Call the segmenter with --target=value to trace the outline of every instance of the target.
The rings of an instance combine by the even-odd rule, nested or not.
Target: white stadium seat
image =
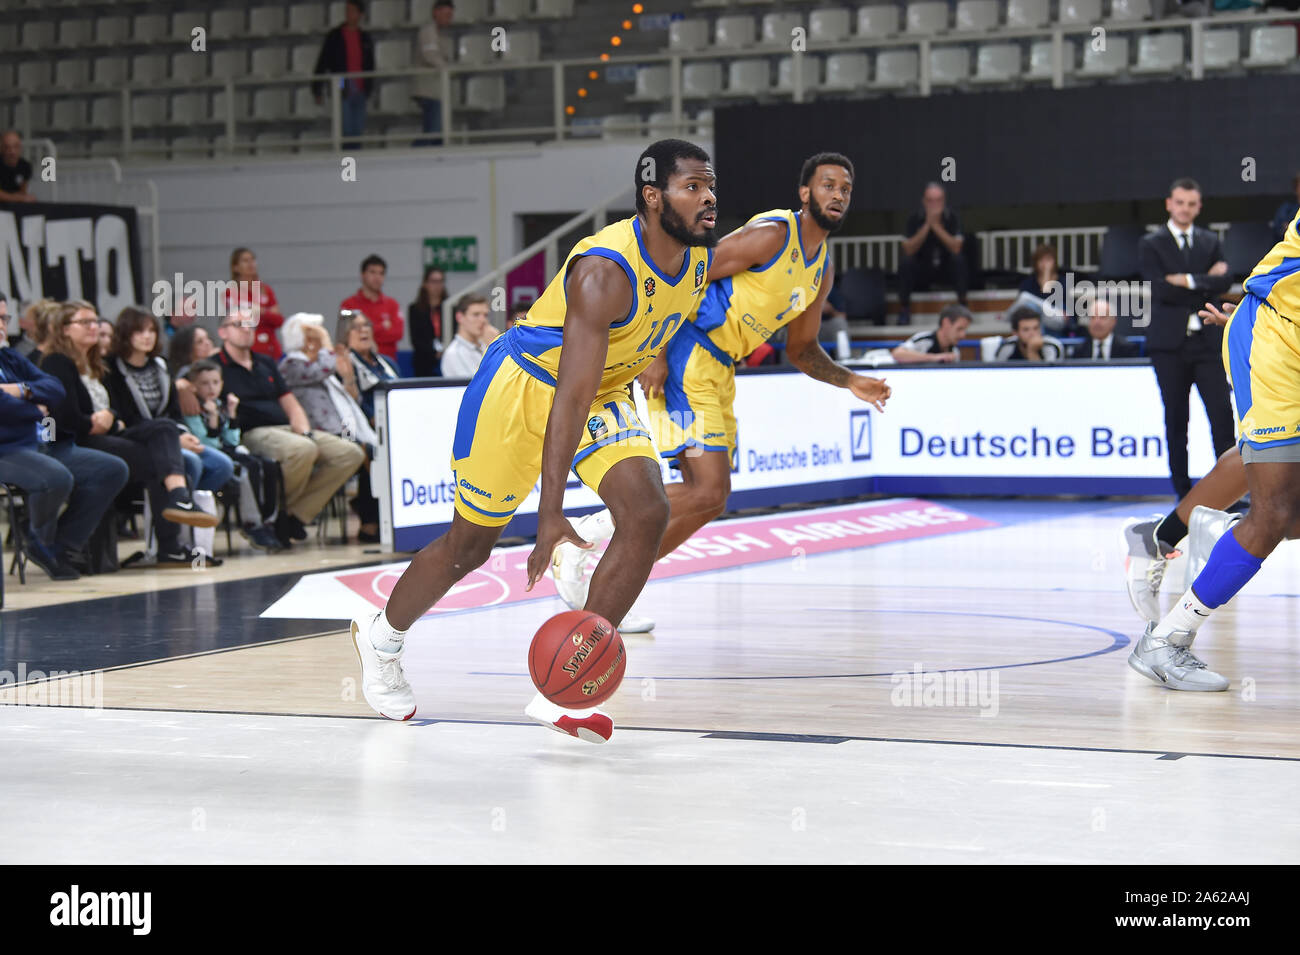
[[[55,66],[54,86],[62,88],[82,87],[88,85],[90,80],[90,61],[83,58],[64,57],[59,59]]]
[[[1034,41],[1030,49],[1029,67],[1024,78],[1031,80],[1051,80],[1053,75],[1052,60],[1052,40]],[[1074,74],[1077,48],[1074,42],[1068,40],[1062,45],[1063,75]]]
[[[126,58],[121,56],[100,56],[94,60],[91,77],[93,84],[100,86],[118,86],[127,83],[128,67],[128,62]]]
[[[1109,20],[1116,22],[1132,22],[1151,18],[1152,14],[1151,0],[1112,0],[1111,10]]]
[[[297,34],[323,32],[326,28],[325,10],[321,4],[317,3],[298,3],[290,7],[288,11],[288,31]]]
[[[405,4],[402,0],[371,0],[366,9],[364,21],[364,26],[372,30],[385,30],[396,27],[407,27]]]
[[[900,20],[898,7],[892,4],[886,5],[879,4],[858,8],[856,22],[858,36],[864,38],[878,38],[898,34]]]
[[[457,62],[472,65],[484,64],[494,59],[491,34],[463,34],[458,38],[457,55]]]
[[[131,37],[133,41],[138,43],[155,41],[164,39],[167,35],[168,25],[168,17],[164,14],[140,14],[135,17],[132,23]]]
[[[1250,33],[1249,54],[1243,62],[1249,67],[1284,66],[1296,60],[1297,44],[1297,36],[1294,24],[1285,26],[1259,26],[1252,28]]]
[[[411,37],[400,39],[378,41],[374,46],[375,69],[380,71],[399,70],[411,66]]]
[[[100,45],[119,45],[130,40],[130,21],[128,17],[115,15],[112,16],[100,16],[94,22],[93,43]]]
[[[94,21],[87,18],[71,18],[59,20],[57,33],[59,46],[72,48],[83,47],[92,43],[94,34]]]
[[[714,46],[720,50],[736,49],[753,45],[755,41],[755,22],[751,16],[720,16],[715,23]]]
[[[1011,43],[1004,44],[986,44],[979,47],[976,58],[976,70],[971,82],[978,83],[1001,83],[1016,80],[1020,76],[1021,50],[1018,44]]]
[[[1048,24],[1050,14],[1049,0],[1008,0],[1007,6],[1006,27],[1015,29],[1036,28]]]
[[[214,79],[241,78],[247,73],[247,50],[241,49],[224,49],[209,53],[208,56],[211,61],[211,75]]]
[[[226,39],[245,38],[246,22],[244,9],[219,9],[212,11],[208,35],[209,39]]]
[[[321,114],[325,106],[315,102],[314,95],[309,85],[294,90],[292,113],[296,117],[313,117]]]
[[[294,46],[290,55],[290,73],[294,75],[305,75],[312,74],[319,56],[320,44],[314,43],[301,43]]]
[[[491,0],[491,14],[490,19],[494,21],[503,21],[509,23],[518,22],[526,17],[529,5],[528,0]]]
[[[257,90],[253,94],[253,118],[261,120],[275,120],[284,118],[290,115],[291,97],[290,91],[285,85]]]
[[[1170,73],[1181,70],[1184,65],[1184,42],[1182,33],[1164,33],[1139,36],[1136,63],[1132,71],[1139,74]]]
[[[906,33],[913,35],[933,35],[944,32],[948,29],[950,8],[946,0],[921,0],[923,1],[908,4],[906,14]]]
[[[1202,32],[1203,46],[1202,51],[1204,68],[1208,70],[1232,68],[1240,63],[1240,32],[1234,27],[1224,29],[1208,29]]]
[[[191,125],[207,122],[207,94],[200,92],[184,92],[171,95],[170,114],[174,123],[178,124]]]
[[[639,139],[643,137],[643,125],[639,115],[634,113],[609,114],[601,119],[601,139]]]
[[[1058,23],[1065,25],[1088,25],[1095,24],[1101,21],[1101,0],[1061,0],[1058,15]]]
[[[916,84],[919,78],[919,55],[916,49],[887,49],[879,52],[876,59],[876,75],[871,85],[876,88],[885,89],[897,89]]]
[[[851,90],[864,89],[868,86],[869,72],[869,56],[863,52],[832,53],[826,60],[826,72],[823,88],[829,90]]]
[[[998,0],[959,0],[956,9],[956,21],[955,30],[963,32],[980,32],[995,29],[998,24]]]
[[[262,47],[253,50],[251,57],[250,72],[252,76],[274,77],[284,75],[286,71],[286,50],[282,47]]]
[[[573,0],[537,0],[535,9],[532,16],[537,19],[554,19],[559,20],[572,18],[573,14]]]
[[[286,23],[285,8],[278,6],[260,6],[252,9],[249,14],[249,23],[248,32],[251,37],[262,39],[267,38],[272,38],[285,31]]]
[[[403,79],[386,79],[380,79],[378,103],[379,111],[389,113],[406,113],[414,110],[415,106],[412,100],[412,81]]]
[[[177,82],[195,82],[206,78],[206,71],[208,67],[208,55],[200,52],[192,52],[188,48],[172,54],[170,78]]]
[[[815,9],[809,14],[808,39],[815,42],[832,42],[844,40],[850,37],[852,20],[851,11],[845,8]]]
[[[498,74],[494,75],[471,76],[465,79],[463,90],[463,98],[459,108],[466,110],[481,111],[494,111],[503,109],[505,105],[505,88],[504,77]]]
[[[79,128],[84,125],[84,101],[79,97],[66,97],[53,101],[51,122],[54,128],[62,132],[70,131]]]
[[[745,96],[766,93],[771,85],[769,63],[765,58],[733,59],[728,65],[728,79],[726,93],[733,96]]]
[[[51,65],[48,60],[29,60],[18,64],[17,83],[20,88],[31,90],[40,90],[51,85],[52,79]]]
[[[516,29],[507,31],[505,37],[506,43],[501,55],[502,60],[516,63],[535,62],[541,59],[540,44],[540,34],[534,30],[521,30]]]
[[[683,113],[682,120],[682,129],[673,127],[673,115],[671,111],[653,111],[647,118],[647,127],[645,135],[651,140],[655,140],[685,133],[689,127],[689,118]]]
[[[198,9],[172,13],[170,34],[171,38],[189,43],[193,36],[193,29],[202,28],[206,31],[208,22],[206,13]]]
[[[714,116],[712,108],[700,110],[694,115],[694,121],[695,125],[691,135],[708,135],[712,134]]]
[[[670,94],[671,75],[670,66],[655,66],[638,67],[636,74],[634,94],[630,99],[657,101],[668,98]]]
[[[55,45],[56,39],[56,25],[53,21],[28,19],[21,24],[19,45],[24,49],[33,50],[43,49]]]
[[[966,82],[970,75],[970,52],[968,48],[960,46],[933,47],[930,52],[931,86],[952,86]]]
[[[1128,68],[1128,38],[1124,36],[1108,35],[1104,50],[1096,50],[1091,42],[1085,41],[1083,59],[1078,75],[1093,77],[1106,77],[1119,75]]]
[[[702,18],[675,20],[669,23],[669,39],[668,48],[672,51],[692,51],[705,49],[708,45],[709,25],[707,20]]]
[[[693,62],[682,65],[682,97],[687,98],[711,98],[722,90],[722,67],[718,62]]]
[[[798,28],[803,28],[803,17],[800,13],[783,11],[764,15],[761,22],[761,41],[763,45],[790,49],[795,35],[793,31]]]
[[[458,0],[455,5],[455,22],[459,24],[470,24],[482,22],[488,18],[488,0]]]
[[[132,95],[130,99],[131,119],[132,128],[140,128],[165,124],[167,120],[167,99],[164,94],[152,93]]]
[[[168,58],[166,54],[158,53],[151,54],[140,54],[133,57],[131,63],[131,81],[135,86],[163,82],[168,78]],[[201,54],[190,54],[200,58]]]
[[[820,58],[809,54],[803,54],[800,58],[801,63],[802,85],[805,92],[813,90],[819,86],[820,78]],[[778,60],[776,89],[788,93],[794,89],[795,63],[795,56],[785,56]]]
[[[227,98],[225,89],[219,89],[213,93],[211,101],[211,116],[214,121],[225,123],[227,116]],[[236,88],[234,93],[233,106],[236,121],[244,119],[248,111],[248,95],[246,91]]]

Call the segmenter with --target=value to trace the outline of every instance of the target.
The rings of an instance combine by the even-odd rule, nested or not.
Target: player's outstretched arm
[[[528,558],[529,591],[545,572],[555,547],[566,541],[587,549],[590,545],[576,533],[563,513],[563,492],[587,416],[602,379],[608,349],[611,324],[626,317],[633,304],[632,288],[622,268],[610,260],[586,255],[571,267],[566,283],[567,307],[555,395],[545,431],[536,545]]]
[[[770,261],[784,246],[789,228],[784,222],[776,220],[764,220],[748,224],[722,238],[715,248],[713,260],[706,277],[710,282],[733,275],[755,266],[760,266]]]

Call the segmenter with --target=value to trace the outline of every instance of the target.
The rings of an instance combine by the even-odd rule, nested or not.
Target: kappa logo
[[[510,494],[505,497],[502,500],[503,503],[507,503],[512,502],[516,500],[516,495]]]
[[[644,291],[646,296],[649,297],[653,296],[656,286],[655,280],[652,276],[648,276],[644,282]]]
[[[694,282],[695,286],[698,288],[702,285],[706,272],[705,263],[702,261],[697,263],[695,271]]]
[[[599,416],[594,416],[587,421],[587,430],[593,439],[597,440],[607,433],[608,428],[604,419]]]

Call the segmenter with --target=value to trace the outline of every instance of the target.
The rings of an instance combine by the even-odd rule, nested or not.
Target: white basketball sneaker
[[[1180,554],[1176,550],[1166,554],[1154,534],[1161,518],[1157,517],[1144,521],[1133,519],[1126,523],[1122,531],[1122,545],[1127,591],[1134,609],[1145,622],[1152,623],[1160,619],[1159,593],[1168,561]]]
[[[372,645],[370,637],[371,626],[379,614],[355,619],[351,622],[351,637],[362,668],[362,688],[365,701],[380,715],[390,720],[405,721],[415,716],[416,704],[413,692],[403,673],[400,661],[402,653],[391,654],[380,651]]]
[[[1154,682],[1170,689],[1196,691],[1221,692],[1229,688],[1228,678],[1208,669],[1207,664],[1192,653],[1190,647],[1197,634],[1187,631],[1177,631],[1166,637],[1154,636],[1155,623],[1150,623],[1128,658],[1129,666]]]
[[[563,708],[551,702],[538,692],[525,708],[525,716],[553,730],[592,743],[599,744],[609,741],[614,728],[612,719],[597,707],[579,710]]]
[[[569,543],[560,543],[553,552],[551,568],[557,591],[570,609],[581,610],[586,606],[591,578],[600,558],[599,553],[594,550],[585,550]],[[594,544],[602,543],[613,535],[615,527],[609,510],[605,509],[582,518],[573,524],[576,531],[585,540]],[[653,630],[655,623],[652,619],[628,613],[616,628],[621,633],[644,633]]]
[[[1203,506],[1198,506],[1193,509],[1189,522],[1187,580],[1189,584],[1197,578],[1207,562],[1211,551],[1220,538],[1234,525],[1242,519],[1243,515],[1217,510]]]

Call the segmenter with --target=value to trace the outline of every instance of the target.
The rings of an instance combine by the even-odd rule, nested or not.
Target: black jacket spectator
[[[1108,359],[1140,358],[1140,349],[1137,344],[1129,341],[1123,336],[1116,333],[1110,337],[1109,354]],[[1068,357],[1072,360],[1106,360],[1104,359],[1094,359],[1094,339],[1086,338],[1082,343],[1071,346]]]
[[[91,398],[72,359],[60,353],[51,353],[42,359],[41,370],[56,379],[61,386],[63,398],[47,405],[55,422],[54,441],[59,442],[76,440],[82,442],[89,437],[92,427],[91,416],[94,410]]]
[[[0,348],[0,383],[26,383],[31,393],[30,401],[0,391],[0,454],[26,448],[31,449],[37,447],[37,425],[45,416],[36,405],[42,404],[53,411],[65,398],[65,386],[48,372],[43,372],[21,355],[8,348]]]
[[[236,425],[244,432],[260,427],[289,425],[288,416],[278,399],[289,391],[274,362],[266,356],[255,352],[250,355],[254,366],[250,371],[231,358],[224,348],[214,357],[223,367],[223,390],[220,402],[225,403],[228,394],[234,393],[239,399]]]
[[[314,70],[315,75],[338,74],[347,73],[346,43],[343,32],[345,26],[341,25],[331,30],[326,36]],[[375,70],[374,43],[370,34],[359,29],[362,55],[362,72],[371,72]],[[351,81],[357,84],[367,97],[372,93],[374,82],[373,77],[362,77]],[[325,93],[325,82],[315,81],[312,85],[313,95],[320,96]]]
[[[122,421],[128,427],[141,421],[156,418],[167,418],[179,423],[182,419],[178,397],[165,363],[161,357],[152,358],[149,363],[155,369],[161,389],[161,414],[152,413],[138,390],[133,388],[130,373],[121,357],[115,356],[105,360],[107,371],[104,383],[108,391],[111,405]]]

